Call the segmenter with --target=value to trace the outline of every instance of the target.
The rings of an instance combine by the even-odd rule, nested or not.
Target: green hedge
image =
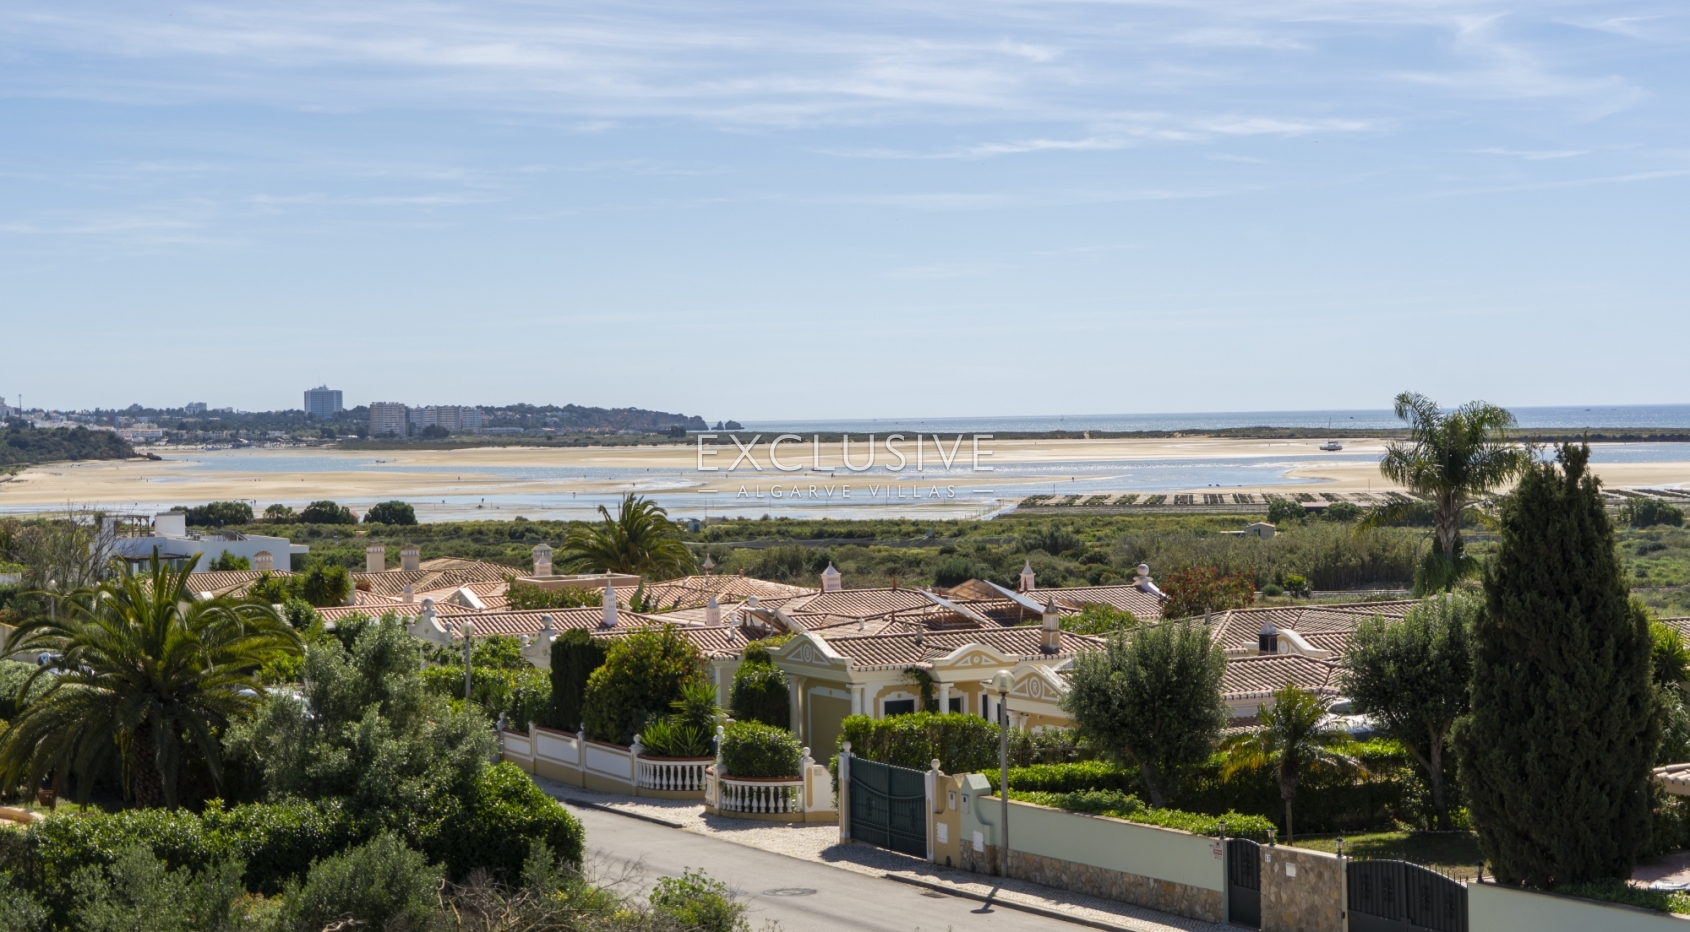
[[[876,720],[864,715],[854,715],[843,719],[840,743],[851,741],[853,755],[870,760],[924,771],[930,769],[932,760],[938,759],[942,770],[952,773],[995,771],[998,765],[999,737],[997,726],[977,716],[961,713],[919,712]]]
[[[545,793],[517,766],[507,761],[484,770],[468,799],[445,798],[430,825],[424,826],[419,846],[432,860],[445,864],[449,875],[459,879],[476,867],[486,868],[509,883],[517,881],[533,840],[543,840],[556,856],[578,866],[583,858],[584,830],[578,821]]]
[[[790,685],[785,673],[770,662],[758,663],[747,660],[737,671],[731,687],[729,706],[732,716],[738,721],[757,721],[778,728],[790,728]]]
[[[725,774],[738,777],[797,777],[802,757],[802,749],[798,740],[787,731],[757,722],[736,722],[725,729],[721,744],[721,757]]]
[[[680,636],[673,624],[644,629],[611,643],[604,663],[588,677],[583,702],[582,725],[589,739],[628,746],[648,721],[668,715],[688,684],[703,684],[702,657],[697,647]]]
[[[592,638],[587,631],[580,629],[568,629],[558,636],[551,646],[551,692],[553,700],[548,720],[542,721],[545,726],[574,732],[581,726],[583,702],[589,676],[604,663],[606,654],[605,642]]]
[[[1048,793],[1012,791],[1009,796],[1012,800],[1032,803],[1072,811],[1109,816],[1132,822],[1176,829],[1200,835],[1219,836],[1221,822],[1226,822],[1226,834],[1230,837],[1243,837],[1266,843],[1275,824],[1265,817],[1230,811],[1213,815],[1166,808],[1149,808],[1135,796],[1109,791],[1081,791],[1074,793]]]
[[[113,863],[119,850],[136,844],[145,847],[169,867],[200,871],[229,857],[246,861],[245,885],[251,890],[274,894],[289,878],[304,875],[313,860],[360,840],[361,832],[337,807],[322,807],[301,801],[276,804],[248,804],[225,810],[213,806],[200,815],[184,810],[144,809],[113,813],[54,817],[29,828],[26,837],[28,870],[33,885],[49,894],[49,902],[70,895],[71,877],[82,867],[105,867]]]

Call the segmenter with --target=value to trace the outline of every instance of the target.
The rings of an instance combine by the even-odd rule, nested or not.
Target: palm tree
[[[689,574],[694,568],[694,559],[665,510],[648,499],[638,498],[631,493],[624,497],[614,519],[603,505],[597,507],[602,519],[595,525],[576,525],[569,530],[560,548],[562,565],[571,571],[610,572],[667,578]]]
[[[265,689],[256,673],[268,661],[301,654],[301,640],[271,606],[222,598],[194,602],[186,586],[198,556],[179,571],[160,563],[155,551],[148,574],[118,578],[57,597],[55,614],[23,621],[6,639],[0,655],[48,653],[57,659],[39,669],[25,687],[46,676],[50,685],[18,715],[0,739],[0,786],[38,786],[47,773],[78,775],[78,795],[84,802],[94,777],[115,763],[138,804],[176,806],[178,778],[190,744],[203,756],[215,785],[221,786],[220,728],[255,708]]]
[[[1254,731],[1228,739],[1221,745],[1226,758],[1221,771],[1222,780],[1242,771],[1270,768],[1274,771],[1285,807],[1287,843],[1294,841],[1293,804],[1303,773],[1315,771],[1366,771],[1355,758],[1339,750],[1353,741],[1349,735],[1326,726],[1327,702],[1290,684],[1273,693],[1273,707],[1258,707],[1258,726]]]
[[[1435,402],[1417,393],[1403,392],[1395,398],[1395,415],[1411,425],[1408,443],[1389,443],[1379,466],[1383,475],[1430,501],[1434,530],[1440,552],[1427,562],[1419,590],[1449,589],[1462,574],[1464,561],[1460,531],[1462,518],[1476,502],[1516,476],[1530,461],[1530,452],[1508,439],[1507,432],[1516,426],[1515,417],[1505,409],[1480,401],[1469,402],[1452,412],[1443,412]],[[1378,509],[1369,524],[1376,524],[1405,509]]]

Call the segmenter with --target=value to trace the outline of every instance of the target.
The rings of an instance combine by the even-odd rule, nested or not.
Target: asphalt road
[[[1086,927],[966,899],[930,892],[898,882],[769,852],[594,809],[568,806],[586,827],[588,855],[601,875],[618,873],[625,865],[638,864],[644,871],[638,883],[641,897],[661,876],[678,876],[686,869],[703,869],[738,892],[747,901],[752,929],[760,931],[769,919],[778,922],[783,932],[821,932],[825,930],[863,930],[869,932],[934,932],[977,930],[1075,932]]]

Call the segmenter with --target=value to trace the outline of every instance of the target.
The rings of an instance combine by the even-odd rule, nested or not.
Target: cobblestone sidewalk
[[[867,845],[840,843],[836,825],[784,825],[706,815],[701,802],[671,801],[596,792],[535,776],[535,782],[550,795],[561,800],[581,800],[604,808],[678,824],[678,828],[775,853],[817,862],[870,875],[895,874],[978,895],[992,896],[999,902],[1013,902],[1138,932],[1221,932],[1232,927],[1167,914],[1129,904],[1050,888],[1019,880],[984,877],[972,873],[935,866],[921,860]]]

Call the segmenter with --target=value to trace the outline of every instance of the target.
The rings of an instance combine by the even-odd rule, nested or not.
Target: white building
[[[431,426],[438,426],[454,432],[480,429],[483,421],[483,414],[479,408],[471,406],[443,405],[439,406],[428,406],[409,409],[408,416],[410,424],[419,430]]]
[[[292,544],[287,538],[250,535],[224,530],[189,533],[185,514],[178,512],[155,514],[150,535],[116,537],[117,519],[108,518],[103,529],[114,557],[127,561],[132,571],[138,571],[148,563],[155,549],[161,561],[179,567],[196,554],[202,555],[197,569],[204,571],[225,552],[247,559],[252,570],[291,570],[291,555],[309,553],[309,545]]]
[[[400,403],[380,402],[372,402],[369,406],[369,432],[372,437],[391,435],[401,437],[406,435],[407,414],[408,410],[406,405]]]
[[[326,385],[304,391],[304,410],[307,416],[329,420],[343,410],[342,391],[328,389]]]

